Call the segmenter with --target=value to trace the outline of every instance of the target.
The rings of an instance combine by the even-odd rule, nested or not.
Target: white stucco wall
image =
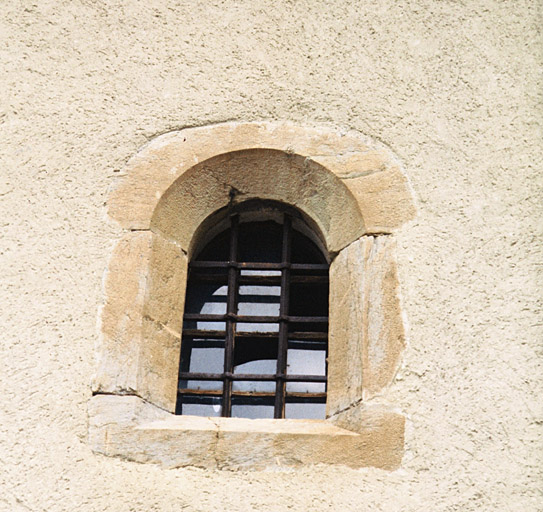
[[[91,511],[332,510],[535,511],[541,508],[542,421],[541,306],[542,36],[541,8],[531,1],[317,1],[122,1],[109,3],[11,0],[3,3],[0,21],[0,224],[0,310],[2,333],[0,368],[0,511]],[[418,200],[419,217],[398,232],[400,274],[410,342],[398,380],[383,399],[398,404],[409,417],[403,468],[394,472],[318,467],[280,472],[215,472],[196,469],[165,469],[92,454],[87,444],[87,405],[95,365],[96,319],[102,296],[102,276],[120,229],[106,220],[104,202],[125,163],[147,140],[173,129],[224,121],[287,120],[300,124],[323,123],[357,130],[384,143],[401,158]]]

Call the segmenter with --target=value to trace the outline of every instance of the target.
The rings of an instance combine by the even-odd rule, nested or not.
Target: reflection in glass
[[[289,403],[288,398],[285,407],[285,418],[290,419],[324,419],[325,415],[326,403]]]

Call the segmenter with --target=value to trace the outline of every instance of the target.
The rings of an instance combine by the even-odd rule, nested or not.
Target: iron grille
[[[291,417],[307,417],[303,411],[310,411],[308,415],[323,417],[326,400],[327,366],[328,296],[328,264],[319,249],[305,236],[292,228],[292,217],[284,212],[282,226],[268,222],[240,223],[239,214],[230,215],[230,227],[208,251],[203,251],[190,265],[184,321],[176,414],[191,414],[201,410],[203,415],[211,415],[209,406],[213,406],[213,411],[225,417],[236,416],[265,417],[273,411],[274,418]],[[278,312],[272,315],[241,314],[240,292],[244,287],[262,290],[272,289],[278,292]],[[207,290],[224,290],[225,311],[218,314],[191,310],[191,291],[207,286]],[[243,261],[243,254],[250,245],[259,244],[257,237],[261,235],[270,239],[276,233],[275,243],[264,249],[263,261]],[[245,373],[238,371],[242,364],[273,360],[274,371]],[[193,371],[196,350],[204,353],[204,371]],[[318,361],[320,371],[313,374],[308,372],[308,361]],[[295,356],[302,371],[295,372],[289,360]],[[218,368],[210,354],[220,354],[222,367]],[[293,404],[321,404],[309,408]],[[274,297],[256,297],[265,303]],[[240,246],[240,229],[246,231]],[[250,413],[239,414],[236,408]]]

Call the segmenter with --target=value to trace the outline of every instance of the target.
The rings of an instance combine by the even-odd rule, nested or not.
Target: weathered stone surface
[[[181,341],[180,334],[172,331],[162,324],[144,316],[142,326],[142,337],[138,370],[137,393],[150,402],[171,412],[175,410]]]
[[[216,465],[212,454],[217,440],[216,426],[207,418],[189,417],[190,428],[183,427],[188,417],[176,417],[134,396],[97,395],[93,397],[89,403],[89,444],[95,452],[111,456],[118,456],[139,462],[160,463],[167,467],[192,465],[202,467],[212,467]],[[181,419],[181,425],[177,424]]]
[[[124,227],[135,229],[148,229],[158,202],[174,182],[195,166],[218,155],[257,148],[272,149],[289,154],[311,159],[323,165],[329,173],[342,179],[347,188],[352,191],[358,202],[358,207],[364,219],[368,218],[365,228],[367,233],[374,230],[391,231],[413,216],[412,197],[404,176],[395,164],[395,160],[389,151],[355,132],[342,133],[329,127],[301,127],[286,123],[225,123],[216,125],[183,130],[158,137],[140,151],[127,165],[125,178],[109,198],[109,214]],[[245,171],[250,178],[253,169],[247,168]],[[274,183],[274,189],[281,182],[277,179]],[[388,195],[384,191],[389,188],[392,192]],[[375,175],[382,175],[378,180]]]
[[[93,385],[94,391],[114,393],[133,392],[168,410],[173,410],[175,406],[181,330],[186,282],[187,258],[178,245],[151,231],[141,231],[128,233],[118,244],[109,265],[106,279],[105,294],[106,298],[101,317],[102,337],[98,348],[99,364]]]
[[[370,173],[368,175],[344,179],[343,181],[355,197],[361,208],[368,233],[390,233],[393,229],[414,218],[416,211],[409,185],[406,177],[398,166],[394,165],[376,172]]]
[[[367,337],[365,342],[364,361],[364,375],[363,380],[364,398],[369,398],[377,394],[392,382],[401,362],[401,357],[405,344],[405,332],[401,310],[395,255],[395,242],[392,237],[384,236],[374,237],[364,269],[369,279],[366,280],[367,287],[365,291],[364,306],[367,311]]]
[[[361,443],[366,447],[365,456],[372,461],[370,465],[387,469],[394,469],[400,465],[404,452],[405,416],[380,404],[369,405],[361,403],[347,409],[329,419],[332,423],[344,429],[359,433],[365,440]]]
[[[117,392],[134,391],[137,387],[138,364],[142,332],[142,316],[147,285],[147,277],[151,250],[152,232],[131,232],[118,242],[110,261],[105,281],[105,300],[101,316],[101,336],[97,349],[99,361],[96,374],[93,380],[93,390],[103,392]]]
[[[162,324],[172,331],[180,335],[184,306],[187,271],[187,256],[178,244],[165,238],[160,234],[154,233],[152,239],[152,245],[144,308],[144,315]]]
[[[398,284],[395,266],[393,241],[387,236],[376,237],[364,236],[340,252],[330,267],[330,321],[329,344],[329,382],[327,406],[327,414],[332,415],[364,398],[370,398],[390,383],[397,369],[405,340],[398,293]]]
[[[186,251],[197,228],[210,214],[232,202],[231,190],[235,193],[234,201],[240,201],[255,198],[278,200],[297,207],[314,220],[322,232],[328,249],[334,253],[364,233],[364,223],[357,204],[352,195],[339,179],[318,164],[298,156],[272,150],[263,149],[232,153],[216,157],[196,166],[182,176],[171,186],[158,203],[152,221],[152,228],[178,242]]]
[[[404,429],[402,416],[385,410],[356,410],[358,425],[356,432],[350,429],[350,419],[344,415],[329,421],[301,420],[253,420],[237,418],[210,418],[171,415],[134,396],[103,396],[97,395],[89,403],[90,427],[89,440],[94,451],[141,462],[156,462],[168,467],[192,466],[231,469],[269,469],[275,467],[315,464],[338,464],[354,467],[372,466],[385,469],[394,469],[401,463]]]

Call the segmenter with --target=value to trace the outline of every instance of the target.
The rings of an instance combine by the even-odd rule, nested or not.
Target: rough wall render
[[[149,2],[23,1],[4,1],[0,18],[0,221],[2,228],[0,306],[2,333],[0,368],[0,510],[4,511],[279,511],[284,510],[541,511],[542,424],[541,299],[542,77],[541,3],[526,1],[355,1],[285,0]],[[121,228],[106,219],[105,200],[129,158],[154,137],[174,129],[228,121],[289,121],[303,125],[320,124],[356,130],[385,144],[401,159],[418,201],[418,217],[395,234],[403,305],[410,328],[402,368],[380,400],[398,405],[407,416],[404,460],[399,471],[318,466],[282,471],[241,472],[162,468],[93,454],[87,442],[87,409],[96,362],[97,316],[103,300],[102,277]]]

